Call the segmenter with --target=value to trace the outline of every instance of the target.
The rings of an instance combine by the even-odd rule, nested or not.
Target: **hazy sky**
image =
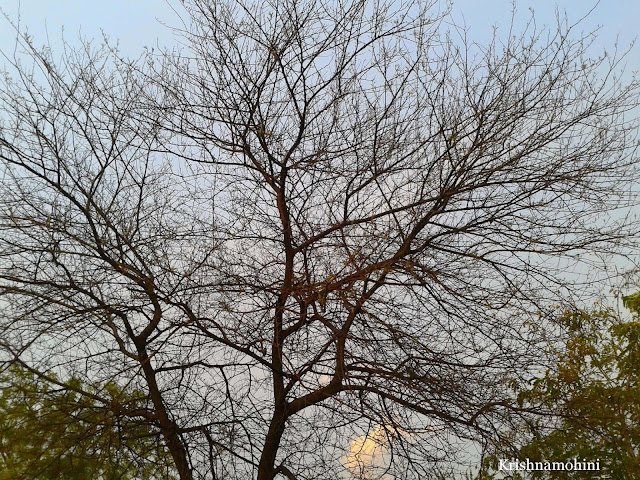
[[[168,45],[176,42],[172,33],[161,21],[175,26],[176,18],[168,2],[163,0],[0,0],[1,9],[12,21],[17,22],[19,10],[21,29],[27,28],[40,45],[49,41],[54,50],[59,43],[63,25],[65,38],[72,43],[77,42],[79,31],[87,38],[100,38],[103,30],[112,40],[119,39],[121,50],[125,55],[134,57],[140,54],[144,45],[152,46],[156,44]],[[518,19],[523,20],[528,17],[530,7],[534,7],[539,24],[555,24],[555,6],[562,12],[566,12],[570,21],[576,21],[594,7],[594,11],[579,29],[586,31],[601,26],[599,42],[602,46],[611,47],[619,35],[621,45],[627,46],[638,33],[637,21],[640,16],[640,2],[628,0],[591,1],[561,0],[556,3],[550,0],[530,1],[518,1]],[[484,43],[491,33],[493,25],[507,27],[510,18],[511,0],[456,0],[454,4],[454,17],[460,23],[464,19],[474,40]],[[0,23],[0,49],[5,52],[13,53],[14,40],[6,20],[2,19]],[[640,48],[635,48],[628,60],[629,68],[634,69],[640,68]],[[180,3],[175,0],[170,0],[175,5]]]
[[[77,44],[80,33],[85,38],[101,38],[103,32],[113,41],[119,40],[120,49],[125,56],[136,57],[142,53],[144,46],[169,46],[177,42],[169,28],[162,23],[175,26],[178,20],[170,5],[180,5],[177,0],[0,0],[0,7],[8,19],[0,17],[0,51],[10,56],[14,53],[15,35],[8,22],[18,25],[21,31],[28,31],[33,37],[36,45],[49,44],[55,51],[60,49],[63,26],[65,39],[72,44]],[[618,38],[619,46],[624,49],[633,41],[640,30],[637,26],[640,15],[640,2],[629,0],[603,0],[598,4],[592,0],[538,0],[517,1],[518,7],[517,19],[520,25],[529,18],[531,7],[535,10],[538,25],[556,25],[556,10],[567,16],[570,23],[575,23],[593,9],[589,17],[578,27],[578,31],[588,32],[600,27],[598,47],[611,49]],[[453,17],[456,23],[468,26],[470,38],[480,43],[486,43],[490,37],[494,25],[504,30],[509,26],[512,4],[510,0],[454,0]],[[632,50],[627,59],[628,70],[640,70],[640,44]],[[359,451],[372,455],[375,447],[366,448],[366,437],[353,440]],[[6,61],[0,57],[0,66]]]

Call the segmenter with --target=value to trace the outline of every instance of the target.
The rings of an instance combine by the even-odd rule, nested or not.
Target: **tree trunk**
[[[258,468],[258,473],[257,480],[272,480],[275,476],[275,468],[274,466],[281,439],[284,432],[287,415],[286,406],[282,404],[276,406],[265,441]]]

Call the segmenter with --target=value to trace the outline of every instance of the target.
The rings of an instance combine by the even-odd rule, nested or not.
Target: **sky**
[[[36,45],[50,45],[54,52],[61,50],[61,36],[73,45],[79,43],[79,37],[100,39],[104,34],[118,44],[123,55],[134,58],[143,53],[145,46],[173,46],[177,40],[168,25],[179,25],[179,20],[170,6],[180,4],[174,0],[0,0],[0,8],[5,17],[0,17],[0,51],[9,56],[13,55],[15,44],[15,30],[10,27],[11,22],[22,31],[28,31]],[[599,28],[597,49],[611,49],[616,42],[624,49],[632,43],[640,31],[637,24],[640,13],[640,2],[628,0],[603,0],[598,3],[592,0],[559,0],[555,3],[551,0],[517,0],[516,24],[522,25],[530,17],[530,8],[534,9],[538,25],[555,25],[557,12],[567,15],[569,23],[575,23],[592,11],[578,28],[578,32],[588,32]],[[453,0],[453,18],[456,23],[468,27],[470,39],[482,43],[488,43],[495,25],[502,33],[509,27],[512,5],[511,0]],[[354,440],[352,451],[362,452],[366,455],[373,455],[377,444],[373,444],[365,436]],[[636,45],[627,58],[628,72],[640,69],[640,45]],[[0,66],[6,61],[0,56]]]
[[[181,0],[0,0],[0,33],[0,51],[10,59],[15,51],[15,31],[10,24],[31,35],[36,46],[50,45],[54,58],[62,53],[62,37],[72,45],[78,45],[81,37],[100,41],[103,35],[107,35],[113,45],[116,41],[123,57],[138,58],[144,51],[144,47],[164,46],[169,47],[177,44],[178,39],[169,26],[180,26],[180,20],[175,10],[180,11]],[[538,26],[549,25],[552,30],[556,23],[556,14],[566,15],[569,25],[582,20],[573,33],[577,35],[598,29],[598,38],[591,54],[596,57],[604,50],[611,51],[617,42],[620,50],[626,50],[640,33],[637,22],[640,17],[640,2],[629,0],[516,0],[516,33],[530,18],[533,8]],[[498,28],[498,35],[503,36],[508,32],[513,4],[512,0],[453,0],[452,19],[455,24],[466,26],[470,40],[482,44],[490,42],[494,26]],[[633,72],[640,70],[640,42],[630,50],[626,58],[626,78],[629,79]],[[7,58],[0,56],[0,68],[7,63]],[[447,0],[432,0],[444,4]]]
[[[113,41],[118,40],[121,51],[125,56],[136,57],[142,53],[144,46],[169,45],[175,44],[176,40],[168,25],[176,25],[178,20],[172,7],[180,4],[175,0],[0,0],[0,7],[6,16],[23,30],[27,29],[38,44],[50,44],[55,52],[64,29],[64,38],[72,44],[78,41],[79,34],[87,38],[102,38],[103,31]],[[585,16],[589,11],[594,10],[579,30],[589,31],[600,27],[599,44],[602,48],[611,48],[618,37],[620,45],[628,46],[640,31],[637,26],[637,20],[640,16],[640,2],[628,0],[610,0],[597,2],[593,0],[538,0],[517,0],[517,20],[524,22],[530,14],[529,9],[534,8],[538,24],[555,25],[555,11],[565,12],[572,23]],[[473,40],[484,44],[490,36],[494,25],[507,29],[511,15],[511,0],[453,0],[453,14],[456,22],[466,24]],[[15,36],[5,18],[0,18],[0,51],[13,54]],[[635,48],[629,57],[629,68],[637,70],[640,66],[640,48]]]
[[[62,36],[72,45],[80,45],[79,37],[101,40],[103,34],[109,37],[111,44],[117,42],[122,56],[137,59],[144,51],[144,47],[164,46],[169,47],[177,44],[178,39],[169,26],[180,26],[180,20],[176,13],[180,8],[180,0],[0,0],[0,10],[5,15],[0,17],[0,53],[11,59],[15,49],[15,31],[11,24],[30,34],[36,46],[50,45],[54,59],[62,53]],[[598,28],[598,38],[591,55],[598,56],[605,49],[611,51],[617,42],[620,50],[626,50],[640,32],[637,22],[640,17],[640,2],[629,0],[516,0],[516,33],[530,18],[533,8],[538,26],[549,25],[552,30],[556,23],[556,14],[566,15],[568,22],[572,24],[584,19],[575,29],[574,34],[587,33]],[[490,41],[494,26],[498,28],[498,35],[503,36],[508,32],[513,4],[511,0],[453,0],[452,19],[455,24],[466,26],[470,40],[484,45]],[[626,57],[626,79],[630,78],[633,72],[640,70],[640,43],[633,47]],[[0,56],[0,68],[7,64],[7,59]],[[444,5],[447,0],[433,0]]]

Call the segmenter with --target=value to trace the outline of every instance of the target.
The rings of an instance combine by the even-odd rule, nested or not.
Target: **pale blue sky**
[[[0,0],[0,7],[13,21],[17,21],[19,9],[21,28],[27,28],[39,44],[47,43],[47,36],[54,50],[59,43],[63,24],[66,39],[72,43],[76,42],[79,31],[87,38],[100,38],[102,30],[113,40],[119,39],[122,52],[128,56],[136,56],[140,54],[144,45],[152,46],[157,43],[167,45],[175,42],[169,29],[159,22],[175,24],[176,18],[166,0]],[[640,15],[640,2],[629,0],[615,0],[601,1],[598,5],[592,0],[573,0],[543,1],[526,0],[518,2],[518,18],[524,20],[529,14],[529,7],[535,8],[538,24],[554,24],[556,5],[562,12],[566,11],[570,21],[578,20],[595,6],[595,10],[582,26],[581,30],[590,30],[602,25],[599,42],[603,46],[611,46],[619,34],[621,45],[628,45],[640,31],[637,26]],[[490,34],[492,25],[507,27],[510,18],[511,0],[456,0],[454,4],[454,17],[459,21],[463,16],[474,40],[484,43]],[[3,18],[0,22],[0,50],[12,52],[14,43],[12,32]],[[640,68],[640,48],[635,48],[628,60],[629,68],[634,69]],[[168,0],[176,4],[177,0]]]
[[[0,0],[1,9],[14,23],[18,21],[18,11],[21,30],[27,29],[38,45],[49,42],[54,49],[59,45],[63,29],[65,39],[71,43],[77,43],[80,33],[87,38],[102,38],[102,31],[113,40],[119,39],[119,43],[124,54],[128,56],[136,56],[140,54],[144,45],[154,46],[158,41],[162,44],[172,44],[171,31],[159,22],[175,21],[174,15],[168,4],[162,0]],[[13,52],[14,40],[15,35],[7,27],[7,22],[4,18],[0,20],[0,50]]]

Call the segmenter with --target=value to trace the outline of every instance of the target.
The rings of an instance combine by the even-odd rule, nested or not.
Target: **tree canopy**
[[[100,389],[89,387],[77,378],[71,378],[63,385],[53,377],[46,381],[18,366],[13,366],[0,377],[0,480],[81,480],[92,479],[115,480],[169,480],[176,478],[169,474],[172,470],[168,455],[159,441],[159,432],[151,426],[132,423],[120,415],[118,405],[133,402],[134,398],[126,398],[116,384],[105,385]],[[110,400],[109,409],[92,399],[106,394]]]
[[[531,388],[521,392],[521,400],[531,402],[541,402],[562,416],[561,421],[550,423],[520,450],[520,458],[551,459],[587,459],[593,461],[600,460],[602,471],[583,472],[536,472],[532,478],[602,478],[603,473],[608,478],[619,480],[640,476],[640,329],[638,295],[625,296],[624,303],[633,313],[633,318],[625,320],[610,309],[567,312],[562,319],[569,332],[566,348],[559,353],[556,365],[542,377],[534,380]]]
[[[548,303],[579,304],[586,287],[580,273],[601,258],[625,254],[637,247],[639,229],[635,217],[613,214],[633,206],[637,171],[638,81],[620,79],[622,54],[592,55],[593,36],[559,18],[556,26],[541,28],[535,22],[483,45],[472,44],[433,2],[225,1],[182,1],[181,48],[150,53],[137,61],[122,59],[110,45],[66,49],[60,57],[19,37],[24,56],[15,58],[0,87],[0,345],[3,365],[21,365],[38,383],[59,379],[60,394],[102,412],[105,422],[118,417],[123,436],[145,427],[160,434],[179,480],[208,479],[429,478],[465,458],[469,442],[492,440],[507,426],[546,412],[545,406],[520,403],[510,386],[551,364],[546,353],[572,333],[558,325]],[[76,379],[97,389],[109,384],[136,402],[112,403],[112,397],[72,387]],[[381,453],[374,471],[361,463],[373,440]]]

